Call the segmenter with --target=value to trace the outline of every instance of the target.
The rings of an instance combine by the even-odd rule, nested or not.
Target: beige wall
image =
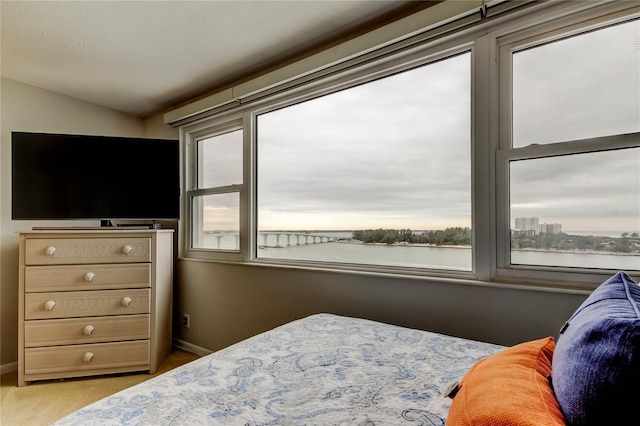
[[[162,113],[149,117],[144,120],[144,137],[159,138],[172,139],[176,139],[179,137],[179,133],[178,129],[164,123],[163,114]]]
[[[223,264],[199,261],[179,260],[178,265],[178,279],[175,285],[174,313],[176,318],[187,312],[191,316],[189,329],[183,328],[177,320],[174,324],[174,337],[205,349],[216,350],[283,323],[315,313],[323,312],[360,317],[416,328],[508,345],[546,336],[554,336],[585,296],[517,288],[496,287],[449,282],[437,282],[411,278],[398,278],[335,272],[309,271],[269,267]]]
[[[55,223],[39,221],[11,221],[11,131],[18,131],[89,134],[143,137],[145,132],[144,122],[139,118],[17,82],[3,78],[0,82],[0,130],[0,266],[0,365],[5,369],[17,360],[18,240],[17,231],[35,226],[63,226],[59,222]],[[82,225],[97,226],[96,222],[86,222],[74,221],[72,225]]]

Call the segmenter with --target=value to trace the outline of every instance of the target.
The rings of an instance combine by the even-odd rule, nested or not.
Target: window
[[[514,16],[495,20],[485,9],[475,25],[456,33],[434,30],[434,36],[418,35],[303,76],[222,103],[218,113],[195,119],[181,128],[186,150],[187,225],[186,257],[265,264],[446,277],[586,289],[595,286],[617,269],[640,275],[640,12],[627,2],[531,2],[504,10]]]
[[[257,117],[257,200],[258,258],[300,260],[407,267],[471,270],[471,217],[470,64],[471,56],[468,52],[347,89],[262,114]]]
[[[505,103],[504,114],[509,114],[508,105],[512,106],[512,134],[503,134],[504,150],[500,152],[500,161],[508,188],[508,217],[505,224],[509,231],[509,250],[504,252],[500,266],[515,268],[529,266],[602,270],[640,270],[640,95],[640,21],[633,20],[550,40],[542,35],[532,42],[528,40],[503,46],[501,54],[509,57],[513,70],[504,69],[503,82],[508,82],[512,71],[512,103]]]
[[[234,126],[229,129],[226,125],[209,129],[204,133],[193,138],[193,160],[197,165],[192,179],[194,189],[188,192],[191,212],[191,248],[240,252],[240,193],[243,187],[243,131]]]

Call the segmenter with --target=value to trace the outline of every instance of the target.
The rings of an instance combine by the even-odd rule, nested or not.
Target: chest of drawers
[[[24,232],[20,234],[19,260],[19,280],[18,385],[22,386],[31,381],[38,380],[139,371],[154,373],[171,350],[172,284],[173,278],[173,230],[117,230],[51,230]]]

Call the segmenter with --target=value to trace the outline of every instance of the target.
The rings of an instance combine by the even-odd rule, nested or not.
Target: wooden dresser
[[[29,381],[137,371],[155,373],[159,365],[172,350],[172,332],[173,230],[153,230],[87,229],[79,228],[70,230],[41,230],[20,233],[19,257],[18,386],[25,386]]]

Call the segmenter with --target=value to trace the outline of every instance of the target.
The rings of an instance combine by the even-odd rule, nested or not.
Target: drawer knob
[[[129,245],[125,245],[124,247],[123,245],[122,252],[126,255],[128,255],[132,253],[133,249],[133,247]]]
[[[90,352],[86,352],[83,356],[83,361],[88,363],[91,362],[92,358],[93,358],[94,354]]]
[[[86,335],[91,335],[94,330],[94,327],[91,325],[86,325],[83,330],[83,333]]]
[[[121,301],[121,304],[126,307],[127,307],[131,304],[132,300],[130,297],[123,297]]]
[[[95,276],[95,273],[91,272],[87,272],[84,276],[84,280],[87,282],[92,282]]]
[[[54,255],[56,251],[56,247],[50,246],[45,249],[46,256],[52,256]]]
[[[45,302],[44,306],[45,310],[52,311],[54,308],[56,304],[56,302],[52,300],[48,300],[50,301]]]

